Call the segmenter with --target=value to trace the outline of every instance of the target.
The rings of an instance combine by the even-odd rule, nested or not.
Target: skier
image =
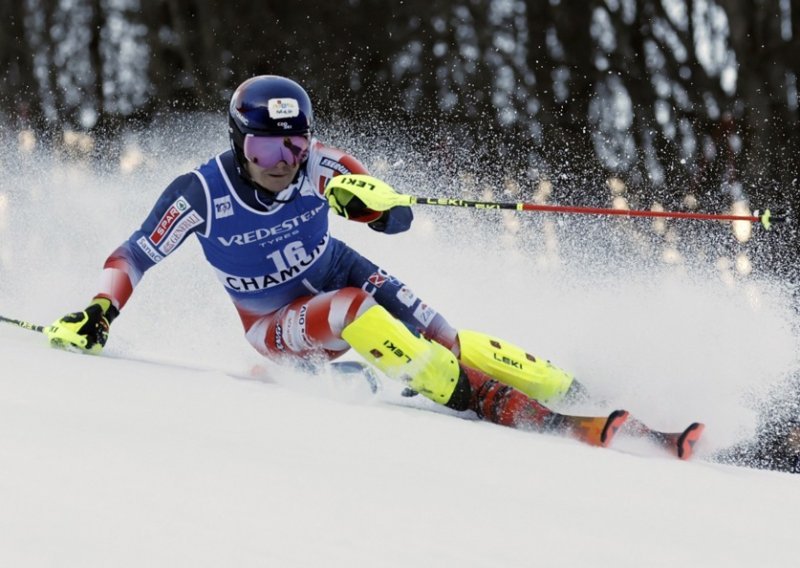
[[[460,411],[471,410],[484,419],[511,427],[569,432],[589,443],[604,446],[628,415],[620,410],[607,417],[574,417],[556,413],[541,404],[581,395],[582,387],[570,374],[506,341],[474,331],[454,329],[445,318],[401,281],[328,233],[328,209],[386,235],[408,230],[413,218],[410,207],[387,205],[395,191],[370,175],[357,159],[314,138],[312,104],[305,90],[292,79],[264,74],[245,81],[234,91],[229,108],[229,148],[195,170],[177,177],[164,191],[139,229],[109,256],[103,268],[99,290],[86,309],[64,316],[45,330],[52,344],[99,353],[106,343],[109,329],[146,271],[166,258],[194,233],[238,312],[248,341],[266,358],[303,365],[336,358],[351,348],[385,374],[438,403]]]

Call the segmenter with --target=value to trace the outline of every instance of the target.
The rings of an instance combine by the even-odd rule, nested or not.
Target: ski
[[[329,364],[330,369],[334,374],[346,379],[362,379],[366,381],[372,394],[376,394],[381,386],[376,371],[365,362],[357,361],[334,361]]]
[[[638,437],[647,439],[654,442],[682,460],[689,460],[693,455],[695,445],[702,435],[705,427],[704,423],[694,422],[682,431],[676,432],[665,432],[653,429],[636,419],[631,419],[628,423],[625,433]]]
[[[577,416],[554,413],[555,418],[551,423],[551,431],[563,431],[573,438],[593,446],[608,447],[616,434],[630,416],[626,410],[617,410],[606,416]]]

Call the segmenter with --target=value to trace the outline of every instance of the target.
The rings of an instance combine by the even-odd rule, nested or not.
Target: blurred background
[[[173,113],[193,111],[220,112],[237,84],[253,74],[272,73],[291,76],[310,90],[322,126],[335,120],[363,133],[405,133],[445,175],[480,174],[480,182],[498,191],[570,204],[724,212],[787,207],[797,211],[800,134],[798,79],[800,72],[800,0],[402,0],[365,0],[262,2],[199,0],[21,0],[0,6],[0,112],[23,148],[45,141],[65,146],[65,151],[109,159],[114,146],[98,143],[136,126],[164,120]],[[793,236],[771,243],[770,252],[794,256],[798,245]],[[741,257],[738,270],[750,270],[748,259]],[[746,227],[737,237],[740,242],[750,238]]]
[[[123,240],[170,179],[227,147],[224,112],[234,88],[251,75],[270,73],[289,76],[306,87],[315,103],[319,136],[361,157],[373,172],[405,191],[417,194],[623,208],[744,214],[767,208],[800,211],[800,0],[362,0],[263,2],[200,0],[20,0],[0,5],[0,283],[12,297],[36,283],[10,274],[36,255],[64,259],[70,255],[68,243],[34,237],[35,223],[70,226],[93,253],[70,259],[92,270],[112,248],[103,234]],[[464,238],[463,226],[479,229],[503,246],[504,258],[553,275],[553,291],[564,290],[563,277],[584,287],[563,299],[566,307],[587,298],[581,317],[596,308],[585,292],[609,280],[608,318],[620,317],[613,304],[634,274],[691,274],[708,285],[706,302],[687,309],[687,317],[721,316],[731,305],[712,311],[710,298],[726,298],[719,290],[739,290],[754,307],[766,298],[787,311],[788,326],[797,328],[797,262],[800,240],[794,223],[768,233],[747,223],[612,220],[564,224],[564,216],[439,212],[421,216],[420,229],[454,222],[453,238]],[[800,418],[796,365],[786,362],[796,330],[771,339],[778,368],[765,373],[780,383],[781,420],[760,430],[790,446],[785,469],[800,468]],[[53,186],[73,192],[83,191],[107,225],[89,222],[77,230],[66,196],[53,197]],[[641,291],[625,298],[651,309],[653,296]],[[12,219],[28,223],[28,235],[10,231]],[[120,202],[135,219],[117,223]],[[585,346],[603,333],[599,326],[588,329]],[[564,322],[564,337],[574,337],[574,319]],[[704,328],[681,320],[681,333]],[[738,332],[752,346],[762,330],[750,330],[754,337]],[[114,188],[118,199],[106,204],[101,198]],[[684,306],[691,289],[677,287]],[[719,329],[689,342],[707,342]],[[698,360],[715,348],[708,342]],[[149,187],[146,200],[136,193]]]

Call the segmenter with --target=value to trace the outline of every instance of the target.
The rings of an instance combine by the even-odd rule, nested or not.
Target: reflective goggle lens
[[[246,159],[262,168],[268,169],[276,166],[279,162],[284,161],[293,167],[307,158],[310,142],[306,136],[255,136],[251,134],[246,134],[244,141],[243,151]]]

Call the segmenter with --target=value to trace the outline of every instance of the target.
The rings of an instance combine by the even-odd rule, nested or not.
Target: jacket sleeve
[[[169,255],[183,243],[189,235],[205,229],[208,206],[205,191],[198,177],[193,173],[187,173],[177,178],[166,188],[141,226],[107,258],[101,275],[100,288],[96,296],[109,299],[117,309],[121,309],[129,299],[134,289],[146,271]]]

